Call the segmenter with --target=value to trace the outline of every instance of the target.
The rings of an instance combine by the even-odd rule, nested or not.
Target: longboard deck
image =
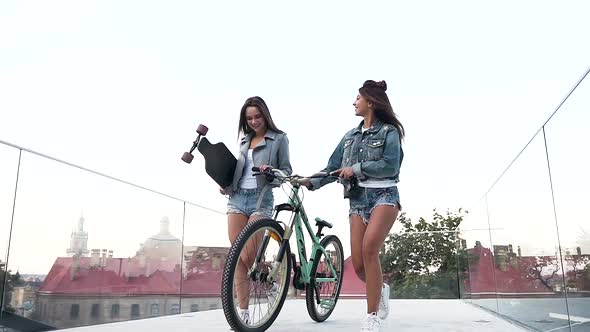
[[[207,173],[220,187],[225,188],[232,184],[235,169],[237,161],[235,157],[223,143],[211,144],[206,137],[202,137],[197,148],[198,150],[203,156],[205,160],[205,169]]]

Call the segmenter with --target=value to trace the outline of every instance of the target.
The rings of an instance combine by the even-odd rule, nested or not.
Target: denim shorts
[[[362,188],[364,187],[357,188],[358,193],[354,198],[350,198],[350,205],[349,216],[354,214],[361,217],[365,225],[368,225],[371,214],[374,208],[381,205],[397,206],[401,211],[398,188],[395,186],[392,187],[382,188]]]
[[[274,206],[274,199],[272,191],[270,188],[264,189],[243,189],[241,188],[231,194],[227,206],[227,213],[233,213],[242,214],[249,217],[251,216],[266,217],[271,218]]]

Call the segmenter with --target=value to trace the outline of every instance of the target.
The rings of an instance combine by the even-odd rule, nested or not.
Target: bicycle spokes
[[[338,278],[342,275],[339,269],[338,261],[339,257],[337,257],[335,250],[326,249],[326,255],[322,255],[322,259],[318,265],[318,270],[315,275],[316,279],[315,286],[316,303],[321,310],[319,310],[320,314],[332,309],[335,303],[334,298],[339,285],[339,281]],[[329,258],[331,261],[331,266],[328,262]],[[320,280],[333,280],[331,281],[318,281]],[[333,269],[335,273],[332,272]]]
[[[334,309],[340,292],[342,282],[343,268],[344,267],[342,246],[339,240],[334,236],[328,236],[320,242],[325,251],[323,252],[318,251],[311,272],[311,284],[306,293],[306,299],[309,315],[315,320],[319,322],[323,321],[329,317]]]
[[[239,253],[239,261],[236,266],[233,276],[234,282],[232,296],[234,309],[241,322],[245,326],[254,328],[266,324],[273,315],[277,308],[279,300],[288,288],[288,282],[290,274],[287,255],[284,255],[282,262],[274,262],[278,254],[282,238],[273,227],[259,227],[251,232],[246,238],[241,239],[241,249]],[[247,315],[242,315],[247,309]]]

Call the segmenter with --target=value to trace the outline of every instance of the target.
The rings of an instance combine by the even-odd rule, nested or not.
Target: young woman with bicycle
[[[380,319],[385,319],[389,312],[389,286],[383,283],[382,271],[379,259],[379,252],[401,209],[397,184],[403,156],[401,141],[404,136],[404,129],[393,110],[386,92],[387,86],[385,81],[376,82],[368,79],[362,86],[354,103],[355,115],[363,117],[363,121],[355,128],[346,133],[332,154],[324,171],[333,174],[338,174],[344,181],[350,181],[352,185],[345,186],[345,197],[350,199],[349,219],[350,223],[352,261],[357,276],[366,283],[367,301],[367,314],[361,331],[379,331]],[[313,191],[335,180],[329,177],[325,178],[310,179],[306,185]]]
[[[220,188],[221,193],[229,196],[227,207],[229,240],[233,244],[239,234],[250,222],[262,218],[271,218],[274,200],[272,190],[278,183],[269,182],[267,178],[253,175],[252,167],[258,167],[262,170],[273,168],[278,169],[287,174],[291,174],[292,170],[289,158],[289,143],[286,134],[278,129],[273,121],[266,103],[261,97],[256,96],[247,99],[241,109],[239,122],[240,150],[232,184],[229,188]],[[250,314],[248,310],[249,286],[239,282],[236,286],[240,300],[240,316],[243,321],[248,321]],[[243,254],[241,258],[242,261],[238,264],[236,274],[242,280],[247,279],[247,266],[251,265],[254,255]]]

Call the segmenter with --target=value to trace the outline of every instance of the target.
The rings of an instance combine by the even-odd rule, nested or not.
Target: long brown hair
[[[398,131],[400,136],[400,140],[403,140],[405,133],[404,127],[398,119],[393,109],[386,93],[387,85],[385,81],[376,82],[372,80],[367,80],[359,90],[359,94],[367,100],[375,105],[374,112],[376,117],[381,121],[395,127]]]
[[[283,133],[283,131],[279,130],[273,121],[268,107],[265,102],[262,98],[258,96],[254,96],[247,99],[241,109],[240,114],[239,126],[238,131],[238,135],[240,134],[247,135],[254,131],[248,126],[246,118],[246,109],[251,106],[256,107],[261,113],[264,117],[267,129],[269,129],[278,133]]]

